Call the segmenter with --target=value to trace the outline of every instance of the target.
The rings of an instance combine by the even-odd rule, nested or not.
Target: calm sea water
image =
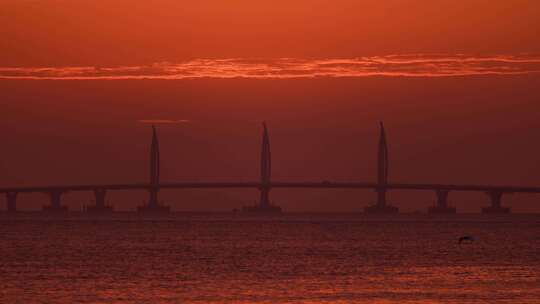
[[[103,218],[89,218],[74,214],[64,218],[47,218],[37,215],[11,217],[0,215],[0,303],[540,303],[540,215],[511,215],[499,217],[475,215],[435,218],[424,215],[403,215],[395,217],[367,217],[363,215],[290,215],[272,218],[250,218],[228,215],[176,215],[166,218],[142,218],[126,214]],[[458,245],[457,240],[462,235],[473,235],[474,243]]]

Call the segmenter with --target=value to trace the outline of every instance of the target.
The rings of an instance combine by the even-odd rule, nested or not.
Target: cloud
[[[158,119],[147,119],[143,120],[138,120],[137,122],[144,124],[150,124],[154,125],[165,124],[178,124],[189,123],[192,121],[190,120],[186,120],[184,119],[180,120],[176,120]]]
[[[247,59],[239,58],[217,59],[197,59],[178,63],[162,62],[149,65],[108,67],[0,67],[0,79],[92,80],[97,79],[110,80],[139,79],[185,79],[208,78],[225,79],[234,78],[273,79],[331,77],[362,77],[377,76],[400,77],[450,77],[484,75],[516,75],[540,73],[540,55],[507,55],[485,56],[470,56],[462,54],[412,54],[408,55],[394,55],[348,58],[304,59],[292,58],[264,59]]]

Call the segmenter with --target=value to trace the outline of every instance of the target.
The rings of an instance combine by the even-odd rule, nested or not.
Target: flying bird
[[[474,238],[471,236],[463,236],[458,239],[458,244],[461,244],[462,242],[466,242],[470,243],[474,241]]]

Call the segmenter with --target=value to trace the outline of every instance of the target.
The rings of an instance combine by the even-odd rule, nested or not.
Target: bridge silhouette
[[[490,200],[491,205],[482,209],[482,213],[510,213],[510,208],[502,206],[502,196],[506,194],[519,193],[540,193],[540,187],[499,186],[479,185],[397,183],[389,183],[388,172],[389,164],[386,134],[384,126],[381,121],[378,151],[377,178],[376,182],[334,182],[330,181],[312,182],[280,182],[271,180],[271,153],[269,136],[267,126],[263,122],[263,130],[261,156],[260,180],[251,182],[160,182],[160,157],[158,137],[156,128],[152,125],[152,136],[150,158],[150,175],[148,183],[77,185],[22,187],[12,187],[0,188],[0,192],[6,195],[6,212],[17,212],[17,200],[20,194],[29,193],[44,193],[49,195],[50,204],[43,207],[43,211],[51,213],[62,213],[68,211],[68,207],[62,204],[61,199],[63,194],[70,192],[94,192],[95,198],[95,205],[85,206],[85,211],[91,213],[105,213],[113,211],[113,207],[106,204],[106,195],[109,191],[132,190],[145,190],[149,192],[149,197],[146,204],[138,207],[138,212],[145,213],[161,214],[170,212],[170,207],[160,203],[158,199],[160,189],[179,189],[240,188],[257,188],[260,192],[260,199],[259,204],[251,206],[243,206],[242,211],[247,213],[276,214],[281,213],[281,207],[270,204],[270,191],[274,188],[288,188],[371,189],[377,193],[376,203],[363,209],[365,213],[377,213],[381,214],[398,213],[399,209],[387,202],[386,195],[389,190],[416,190],[433,191],[436,195],[436,204],[428,209],[428,213],[441,214],[451,214],[456,213],[456,208],[448,205],[448,196],[451,191],[485,192]]]

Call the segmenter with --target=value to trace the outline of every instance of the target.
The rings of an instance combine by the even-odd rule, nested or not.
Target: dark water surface
[[[364,215],[290,215],[272,218],[250,218],[228,215],[175,215],[165,218],[140,218],[134,214],[122,214],[101,218],[90,218],[75,214],[59,218],[35,215],[0,216],[0,303],[359,303],[540,303],[540,215],[511,215],[499,216],[461,215],[450,217],[430,217],[426,215],[402,215],[394,217],[368,217]],[[471,244],[458,245],[457,238],[463,235],[473,235],[476,240]]]

